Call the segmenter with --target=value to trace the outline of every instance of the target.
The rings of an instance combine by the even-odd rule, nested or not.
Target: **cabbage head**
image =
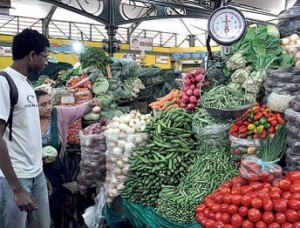
[[[109,83],[107,79],[105,78],[97,78],[93,84],[93,87],[92,92],[97,95],[102,94],[100,93],[105,93],[107,92],[109,87]]]
[[[276,37],[280,38],[280,34],[279,31],[276,26],[272,25],[268,25],[267,28],[268,34]]]

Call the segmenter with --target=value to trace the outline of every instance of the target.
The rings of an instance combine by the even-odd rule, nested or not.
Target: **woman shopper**
[[[54,162],[50,163],[44,163],[44,171],[45,175],[51,183],[52,187],[52,191],[49,197],[50,211],[53,222],[55,228],[60,228],[62,225],[62,205],[64,201],[62,190],[62,184],[64,183],[63,176],[63,169],[62,156],[65,151],[67,143],[68,131],[69,126],[75,121],[87,113],[91,111],[93,107],[100,106],[99,100],[95,98],[87,102],[75,106],[69,107],[60,106],[52,107],[51,98],[48,93],[42,90],[35,90],[39,106],[40,120],[43,147],[48,146],[52,146],[57,150],[58,154]]]
[[[0,75],[0,159],[0,228],[32,228],[36,227],[43,228],[50,228],[50,219],[48,198],[46,182],[43,174],[42,147],[38,106],[36,96],[33,88],[28,82],[28,76],[39,73],[47,64],[47,60],[50,45],[48,39],[37,31],[30,29],[25,29],[14,37],[12,47],[13,64],[4,70],[12,80],[16,86],[18,93],[18,100],[14,109],[12,122],[11,135],[9,127],[7,127],[11,108],[10,92],[12,91],[8,83],[4,77]]]

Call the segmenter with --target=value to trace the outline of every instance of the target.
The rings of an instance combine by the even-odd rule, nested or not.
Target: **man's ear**
[[[36,52],[35,51],[31,51],[28,56],[30,61],[33,61],[34,55],[36,55]]]

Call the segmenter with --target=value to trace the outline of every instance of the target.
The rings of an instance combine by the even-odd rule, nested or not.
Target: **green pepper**
[[[251,136],[255,133],[254,130],[252,130],[248,132],[248,136]]]
[[[267,119],[264,117],[263,117],[259,119],[259,124],[261,125],[265,125],[267,123]]]
[[[264,127],[268,129],[272,126],[271,125],[270,123],[267,123],[263,126],[266,126]]]
[[[259,121],[255,121],[254,124],[255,126],[259,126],[259,124],[260,126]]]
[[[249,119],[252,120],[254,115],[252,112],[249,114]]]

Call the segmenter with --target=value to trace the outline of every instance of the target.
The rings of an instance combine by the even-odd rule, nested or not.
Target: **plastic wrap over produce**
[[[279,112],[283,113],[285,110],[289,108],[289,103],[293,98],[294,100],[295,96],[292,96],[288,94],[278,94],[274,92],[272,92],[267,98],[267,103],[269,107],[270,107],[272,111]]]
[[[267,182],[272,183],[282,178],[282,168],[278,165],[275,163],[278,161],[267,162],[263,161],[256,156],[252,155],[242,160],[240,168],[240,175],[244,178],[252,182]]]
[[[126,181],[126,177],[129,170],[129,158],[133,153],[133,148],[144,145],[146,143],[148,136],[146,133],[142,133],[146,126],[149,120],[149,115],[143,115],[136,111],[132,111],[128,114],[125,114],[120,117],[114,117],[112,121],[107,125],[107,129],[105,132],[106,141],[107,145],[106,160],[106,166],[107,170],[106,174],[106,178],[104,186],[108,204],[112,203],[115,197],[121,194],[121,192],[124,187],[124,182]]]
[[[107,149],[106,144],[104,132],[105,128],[106,120],[104,120],[99,123],[93,124],[89,126],[79,133],[81,148],[81,154],[80,171],[77,177],[78,185],[80,191],[83,195],[89,187],[95,184],[95,185],[100,186],[103,181],[105,180],[106,168],[105,153]]]
[[[247,155],[251,155],[255,153],[259,144],[259,140],[257,139],[247,139],[235,137],[231,135],[230,134],[231,148],[231,149],[234,155],[233,159],[237,164],[239,167],[241,159],[247,157]]]

